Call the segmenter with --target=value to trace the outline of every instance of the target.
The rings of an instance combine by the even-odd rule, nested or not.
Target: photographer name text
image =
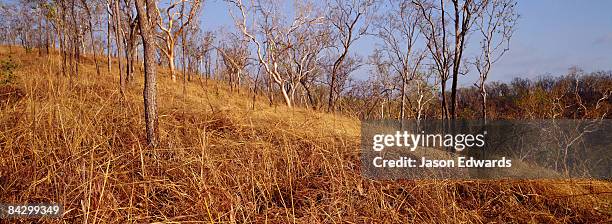
[[[421,157],[421,160],[408,157],[401,157],[397,159],[385,159],[382,157],[375,157],[372,161],[373,166],[379,168],[443,168],[448,167],[471,168],[492,168],[496,167],[505,168],[512,166],[512,161],[503,157],[497,160],[485,159],[487,160],[475,159],[472,157],[458,157],[455,159],[429,159],[426,157]]]

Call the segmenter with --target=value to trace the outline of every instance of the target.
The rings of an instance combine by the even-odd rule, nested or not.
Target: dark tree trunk
[[[73,40],[72,42],[74,46],[73,45],[74,53],[74,72],[75,70],[74,76],[77,77],[79,76],[79,69],[81,50],[80,46],[82,41],[80,33],[79,25],[77,21],[76,2],[77,1],[72,0],[71,10],[74,33]]]
[[[46,51],[46,52],[48,56],[50,52],[51,38],[51,32],[52,30],[50,26],[50,22],[46,22],[46,29],[47,33],[45,41]]]
[[[442,98],[441,102],[442,116],[443,119],[448,119],[448,111],[446,99],[446,91],[445,93],[446,85],[446,80],[443,80],[441,83],[441,89]]]
[[[95,40],[93,23],[92,22],[92,17],[91,12],[87,3],[85,0],[81,0],[86,12],[89,28],[92,47],[93,58],[96,69],[96,72],[97,76],[100,76],[100,70],[97,58],[97,52]]]
[[[127,76],[123,74],[122,68],[121,57],[121,52],[123,49],[123,44],[121,30],[121,18],[119,9],[118,0],[116,0],[114,8],[115,8],[114,12],[115,26],[115,33],[117,50],[117,54],[118,68],[120,80],[120,92],[123,98],[125,95],[126,77]]]
[[[400,112],[399,119],[397,120],[403,121],[405,117],[405,107],[406,95],[405,90],[406,92],[406,84],[407,80],[406,79],[406,75],[403,75],[402,78],[401,95]],[[403,125],[403,122],[402,123]]]
[[[482,102],[481,107],[481,117],[484,123],[486,124],[488,118],[487,117],[487,93],[484,84],[482,84],[481,91]]]
[[[110,13],[108,14],[107,27],[107,69],[109,74],[111,73],[112,69],[111,50],[111,20]]]
[[[154,14],[156,5],[154,0],[146,0],[146,12],[145,9],[145,5],[144,0],[136,0],[135,3],[137,10],[140,30],[140,34],[142,38],[144,53],[145,77],[143,96],[144,100],[144,105],[147,141],[149,147],[153,147],[157,146],[159,133],[158,124],[158,120],[156,100],[156,77],[155,52],[153,28],[153,24],[155,24],[155,18]]]
[[[458,74],[454,72],[453,73],[451,91],[451,101],[450,116],[453,120],[457,118],[457,113],[456,109],[457,105],[457,100],[456,96],[457,90],[457,84]]]
[[[309,86],[307,85],[306,81],[302,79],[303,80],[300,80],[301,85],[303,86],[305,90],[309,101],[312,109],[314,110],[317,109],[317,104],[312,95],[312,93]]]
[[[334,100],[333,102],[334,92],[335,86],[336,76],[335,72],[332,72],[331,77],[331,81],[329,87],[328,105],[328,112],[334,112]]]
[[[42,46],[43,34],[43,29],[42,31],[43,23],[43,17],[41,14],[39,17],[38,25],[39,29],[38,34],[38,42],[39,40],[38,47],[38,55],[41,56],[42,56],[43,44]]]

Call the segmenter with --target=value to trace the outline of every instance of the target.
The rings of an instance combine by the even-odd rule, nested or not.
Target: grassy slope
[[[109,75],[103,62],[101,76],[97,78],[91,60],[81,67],[81,76],[71,80],[59,74],[59,56],[42,57],[19,50],[14,56],[19,65],[13,85],[0,85],[0,202],[59,202],[66,208],[62,221],[115,222],[190,221],[219,222],[223,221],[250,222],[397,222],[414,221],[437,222],[481,222],[517,220],[521,222],[600,222],[612,219],[612,193],[612,183],[596,181],[550,181],[528,182],[494,181],[414,181],[378,182],[362,178],[359,173],[359,120],[297,108],[292,110],[283,106],[268,107],[264,97],[259,96],[255,109],[251,110],[251,96],[229,92],[225,85],[210,81],[206,84],[196,80],[188,84],[187,95],[183,95],[181,83],[172,83],[163,71],[158,86],[159,94],[161,146],[154,150],[146,150],[145,145],[142,99],[142,79],[140,75],[129,85],[126,100],[122,101],[118,89],[118,74]],[[7,59],[8,49],[4,46],[0,51],[0,59]]]

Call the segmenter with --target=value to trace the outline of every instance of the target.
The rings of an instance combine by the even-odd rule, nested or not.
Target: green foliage
[[[15,78],[14,72],[17,67],[17,64],[13,61],[11,57],[10,56],[8,60],[0,60],[0,75],[1,81],[0,79],[0,84],[10,84]]]

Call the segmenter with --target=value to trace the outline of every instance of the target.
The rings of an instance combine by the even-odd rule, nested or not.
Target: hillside
[[[607,181],[371,181],[360,176],[359,153],[360,122],[355,119],[303,109],[269,105],[263,96],[258,97],[255,109],[251,108],[252,96],[244,91],[230,92],[226,85],[214,81],[192,80],[187,87],[187,95],[183,94],[181,82],[173,83],[163,68],[158,80],[158,103],[160,114],[160,146],[154,150],[146,149],[142,99],[142,75],[138,74],[128,86],[126,97],[123,101],[118,88],[119,79],[116,73],[108,74],[103,59],[101,76],[97,76],[91,58],[85,61],[77,78],[62,77],[58,55],[38,56],[36,51],[29,53],[14,47],[12,57],[17,66],[14,77],[0,85],[0,203],[55,202],[64,205],[64,215],[59,219],[43,219],[47,222],[127,223],[200,221],[205,222],[332,223],[471,222],[572,222],[585,223],[606,222],[612,220],[612,184]],[[8,61],[8,48],[1,47],[0,60]]]

